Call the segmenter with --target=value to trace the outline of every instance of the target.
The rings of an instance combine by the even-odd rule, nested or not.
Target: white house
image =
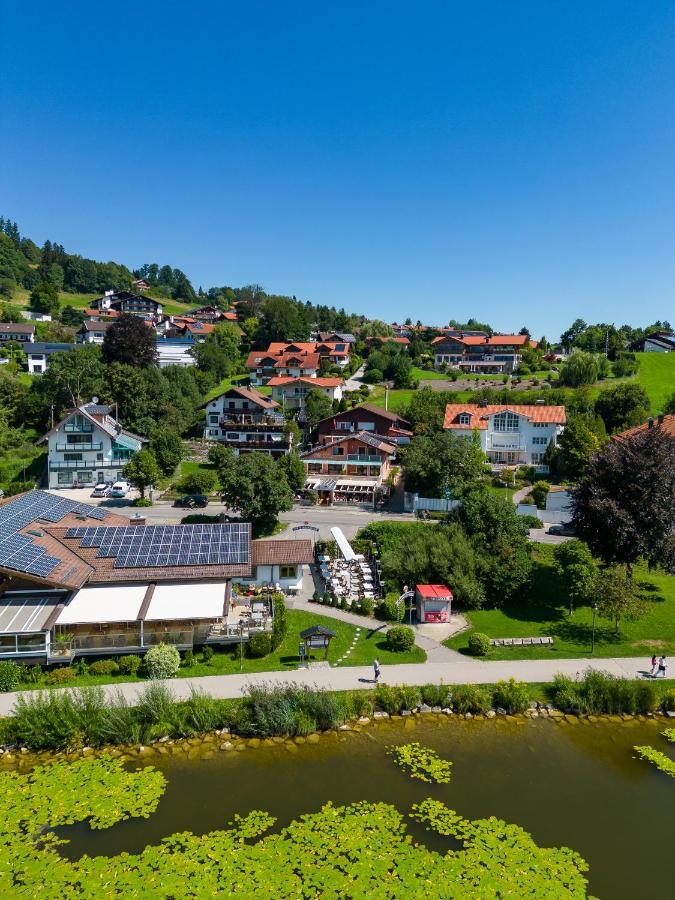
[[[110,321],[103,321],[91,319],[87,319],[82,324],[76,335],[76,341],[81,344],[103,344],[106,332],[113,323]]]
[[[320,392],[332,401],[342,399],[344,380],[337,377],[273,377],[268,382],[268,386],[272,388],[272,397],[285,409],[299,409],[304,407],[307,394],[313,390]]]
[[[124,465],[142,446],[146,439],[127,431],[110,415],[112,407],[98,404],[96,397],[92,402],[67,411],[63,419],[42,437],[38,443],[48,443],[49,488],[70,487],[90,487],[99,482],[113,482],[122,478]]]
[[[4,342],[9,341],[16,341],[21,343],[34,342],[35,338],[36,326],[25,323],[0,323],[0,341]]]
[[[47,370],[50,358],[56,353],[67,352],[75,348],[76,344],[64,343],[54,343],[32,342],[24,351],[26,355],[28,370],[29,374],[39,374],[43,373]]]
[[[251,542],[252,581],[259,586],[266,584],[274,586],[278,584],[280,589],[287,593],[297,593],[302,590],[305,578],[310,578],[309,567],[313,560],[312,546],[310,539],[294,539],[290,540],[255,540]]]
[[[205,439],[220,441],[232,449],[236,455],[252,451],[265,452],[275,458],[285,455],[291,449],[291,438],[286,432],[286,420],[279,408],[279,404],[252,388],[232,386],[206,403],[206,424],[204,432]]]
[[[496,465],[531,465],[543,467],[542,460],[549,444],[557,445],[558,438],[564,429],[566,418],[565,408],[561,406],[549,406],[542,404],[510,406],[502,405],[448,404],[445,411],[444,430],[468,436],[478,435],[481,449],[486,455],[489,462]]]

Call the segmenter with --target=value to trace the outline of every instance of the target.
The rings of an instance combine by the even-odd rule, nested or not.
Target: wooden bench
[[[554,641],[552,637],[548,636],[542,637],[508,638],[498,638],[489,640],[492,646],[520,646],[543,645],[552,645]]]

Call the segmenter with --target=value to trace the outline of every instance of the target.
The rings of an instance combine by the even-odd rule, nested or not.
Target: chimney
[[[647,420],[647,426],[649,429],[653,428],[654,424],[654,420],[653,417],[649,417]]]

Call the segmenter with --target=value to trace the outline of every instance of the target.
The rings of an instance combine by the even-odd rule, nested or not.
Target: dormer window
[[[460,413],[458,420],[459,424],[465,426],[470,425],[471,417],[469,413]]]

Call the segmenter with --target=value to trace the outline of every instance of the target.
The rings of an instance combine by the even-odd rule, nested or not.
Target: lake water
[[[84,824],[58,830],[72,842],[62,850],[69,857],[135,851],[176,831],[206,832],[225,826],[235,814],[261,808],[278,817],[280,826],[330,800],[339,805],[359,800],[386,801],[405,811],[428,795],[439,799],[469,819],[494,815],[524,827],[541,846],[568,846],[580,852],[590,865],[590,893],[606,899],[675,896],[675,782],[647,762],[633,758],[633,744],[650,744],[672,755],[672,749],[659,734],[666,720],[559,724],[549,720],[463,720],[432,716],[417,716],[365,727],[361,732],[323,734],[319,743],[295,746],[292,753],[283,743],[237,752],[217,752],[209,759],[187,759],[185,755],[152,756],[152,763],[165,773],[169,785],[156,813],[148,820],[127,821],[105,831],[92,831]],[[453,761],[452,780],[448,785],[429,785],[406,776],[385,752],[387,745],[416,740]],[[444,852],[448,844],[412,823],[409,827],[414,838]]]

